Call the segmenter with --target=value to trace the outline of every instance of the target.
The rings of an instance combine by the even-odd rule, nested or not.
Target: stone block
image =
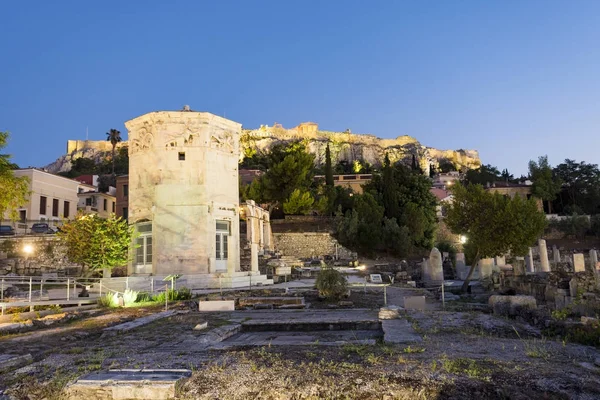
[[[223,311],[235,311],[235,300],[216,300],[214,301],[199,301],[199,312]]]
[[[492,307],[494,314],[515,316],[524,310],[533,310],[537,308],[537,303],[535,297],[531,296],[515,295],[517,296],[510,296],[492,295],[489,299],[488,304]]]
[[[584,255],[580,253],[576,253],[574,254],[573,255],[573,262],[574,272],[584,272],[585,270],[585,266]]]
[[[66,389],[66,394],[68,399],[86,400],[94,398],[104,398],[120,400],[142,399],[155,400],[172,399],[176,398],[176,385],[178,381],[191,375],[191,371],[183,370],[112,370],[107,372],[89,374],[80,378]]]
[[[387,307],[382,307],[379,312],[379,319],[383,320],[394,319],[398,318],[399,317],[399,313],[400,307],[391,305]]]
[[[484,258],[486,259],[481,259],[478,264],[479,275],[479,279],[487,279],[491,277],[493,269],[494,263],[494,259],[492,258]]]
[[[206,329],[208,327],[208,323],[207,322],[203,322],[198,324],[192,329],[197,331]]]
[[[405,296],[404,299],[404,308],[408,310],[417,310],[424,311],[426,308],[426,301],[425,296]]]
[[[280,276],[291,275],[291,267],[288,267],[284,266],[282,267],[276,267],[275,271],[275,275],[276,275]]]

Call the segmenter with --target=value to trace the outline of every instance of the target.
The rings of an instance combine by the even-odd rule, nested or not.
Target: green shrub
[[[119,306],[118,293],[114,292],[116,293],[109,293],[103,296],[98,299],[98,303],[100,307],[111,308],[115,308]]]
[[[138,296],[138,292],[128,289],[127,288],[123,294],[124,307],[128,307],[132,305],[136,302]]]
[[[327,267],[321,270],[318,275],[316,281],[316,286],[320,295],[328,299],[338,300],[347,294],[347,281],[343,274],[333,268]]]
[[[157,294],[152,297],[152,301],[160,303],[164,303],[166,299],[165,300],[165,296],[168,296],[168,301],[179,301],[188,300],[192,298],[192,294],[190,289],[184,287],[179,289],[174,290],[170,289],[168,291]]]
[[[152,295],[146,292],[141,292],[137,294],[136,302],[140,303],[143,302],[149,302],[153,301]]]
[[[587,232],[592,226],[588,217],[583,215],[573,215],[566,218],[560,220],[556,219],[551,219],[549,223],[549,228],[553,228],[569,236],[574,236],[581,239],[585,238]]]
[[[178,301],[185,300],[190,300],[192,297],[192,293],[190,289],[183,287],[182,288],[175,290],[170,291],[170,295],[169,299],[172,300]]]

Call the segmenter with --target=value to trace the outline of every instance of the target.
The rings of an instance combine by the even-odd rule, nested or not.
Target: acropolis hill
[[[303,140],[309,151],[315,155],[315,161],[318,166],[325,162],[325,148],[329,142],[333,164],[342,161],[352,162],[356,160],[367,162],[376,166],[380,166],[387,152],[392,162],[401,161],[410,164],[414,154],[423,172],[428,173],[431,165],[437,168],[441,162],[447,161],[453,163],[457,169],[468,169],[480,167],[481,163],[478,152],[474,150],[441,150],[420,144],[415,138],[408,136],[400,136],[394,139],[382,139],[370,134],[354,134],[348,130],[344,132],[323,131],[318,129],[318,124],[311,122],[306,122],[290,129],[286,129],[277,123],[272,126],[264,125],[257,129],[243,129],[240,141],[240,161],[247,155],[257,152],[266,152],[275,144],[298,140]],[[87,157],[97,161],[107,155],[111,150],[111,144],[106,141],[93,141],[69,140],[67,144],[67,154],[61,157],[55,162],[45,167],[47,170],[54,173],[68,171],[71,167],[71,161],[80,157]],[[127,141],[118,143],[118,147],[127,146]]]

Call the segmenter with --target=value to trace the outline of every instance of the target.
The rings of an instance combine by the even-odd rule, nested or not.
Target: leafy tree
[[[392,173],[387,172],[385,165],[381,174],[375,174],[371,182],[364,189],[372,194],[384,208],[385,216],[389,218],[395,218],[400,227],[405,226],[409,229],[412,244],[418,248],[430,249],[433,244],[435,230],[437,226],[436,207],[437,201],[430,191],[431,185],[430,179],[417,171],[414,171],[398,162],[392,169]]]
[[[61,231],[57,234],[60,240],[65,244],[69,261],[80,264],[92,271],[99,271],[103,269],[112,269],[126,264],[129,260],[129,248],[134,238],[134,228],[129,226],[125,220],[112,216],[106,219],[93,215],[79,215],[75,219],[67,222],[61,227]]]
[[[112,174],[115,175],[115,151],[117,143],[121,142],[122,140],[121,136],[120,135],[120,131],[119,131],[115,129],[110,129],[110,131],[106,133],[107,137],[107,141],[111,142],[112,148]]]
[[[490,183],[503,180],[502,175],[499,170],[495,167],[488,164],[480,167],[476,169],[469,169],[466,173],[464,179],[464,184],[479,184],[485,186]]]
[[[554,172],[557,178],[563,182],[563,190],[560,196],[560,200],[563,210],[568,206],[574,211],[581,213],[592,214],[600,213],[600,171],[596,164],[588,164],[582,161],[581,163],[566,158],[565,162],[558,165],[554,168]]]
[[[539,156],[537,164],[534,160],[529,161],[529,173],[530,177],[533,182],[532,189],[532,194],[537,197],[548,203],[548,212],[552,214],[552,202],[557,196],[561,189],[562,181],[555,176],[546,156]]]
[[[291,193],[296,189],[307,190],[313,183],[313,174],[314,156],[308,153],[304,145],[298,141],[285,146],[281,145],[274,146],[269,155],[269,167],[266,173],[260,178],[263,196],[266,201],[281,204],[290,197]]]
[[[388,154],[386,153],[382,170],[382,180],[381,194],[383,202],[384,212],[385,216],[389,218],[398,218],[400,214],[398,198],[398,185],[395,179],[394,168],[391,166]]]
[[[383,248],[383,237],[382,222],[384,215],[384,208],[378,204],[374,197],[369,193],[365,193],[362,195],[356,195],[353,209],[347,211],[345,215],[339,214],[336,219],[336,227],[335,234],[339,242],[343,245],[357,251],[362,254],[371,255],[377,250]]]
[[[592,227],[590,218],[584,215],[573,215],[566,218],[560,220],[552,219],[549,224],[550,227],[558,230],[566,235],[573,236],[579,239],[585,239],[586,234],[591,227]]]
[[[303,191],[299,189],[295,189],[290,196],[288,200],[283,203],[283,209],[286,214],[290,214],[295,215],[301,214],[305,215],[310,212],[314,202],[314,199],[309,191]]]
[[[267,154],[260,153],[255,149],[246,149],[245,156],[240,164],[240,169],[248,169],[266,171],[268,168],[269,162],[269,158]]]
[[[420,167],[418,165],[415,154],[412,154],[411,170],[412,169],[414,171],[420,171]]]
[[[526,200],[518,196],[511,198],[487,191],[480,185],[456,185],[451,189],[454,197],[447,211],[446,223],[453,233],[467,236],[465,251],[472,260],[472,265],[463,286],[463,291],[467,290],[472,274],[480,259],[508,254],[523,255],[542,233],[546,225],[546,219],[544,213],[539,211],[535,199]]]
[[[72,178],[83,175],[93,175],[98,173],[99,169],[94,160],[85,157],[81,157],[76,159],[71,162],[71,168],[69,171],[58,174],[67,177]]]
[[[429,177],[432,178],[437,174],[437,171],[434,164],[430,164],[430,168]]]
[[[382,234],[386,250],[394,255],[401,256],[408,254],[412,246],[409,228],[405,226],[399,226],[395,218],[383,218],[383,230]]]
[[[114,175],[101,175],[98,179],[98,191],[103,193],[107,193],[109,190],[111,186],[116,188],[116,176]]]
[[[327,186],[332,187],[334,186],[333,171],[332,166],[330,148],[328,143],[327,145],[325,155],[325,181]]]
[[[254,179],[247,187],[246,194],[246,198],[254,201],[259,204],[265,202],[264,192],[264,188],[261,179]]]
[[[0,218],[3,218],[5,214],[12,220],[18,219],[18,208],[26,203],[30,193],[29,188],[29,181],[27,177],[18,177],[14,176],[13,170],[15,166],[10,160],[12,156],[0,153]],[[0,132],[0,151],[7,146],[9,136],[9,132]]]
[[[341,160],[335,165],[334,169],[334,173],[340,175],[349,174],[353,174],[353,164],[345,160]]]
[[[597,215],[593,216],[592,215],[590,222],[590,232],[597,237],[600,237],[600,214]]]
[[[342,214],[353,207],[354,201],[354,194],[351,188],[340,186],[333,186],[335,187],[323,186],[319,195],[319,199],[316,207],[322,215],[333,215],[339,208]]]
[[[455,165],[451,162],[447,160],[443,160],[445,161],[440,162],[439,167],[439,172],[446,173],[450,172],[451,171],[457,171],[457,169]]]
[[[503,169],[500,176],[502,180],[506,182],[510,182],[514,181],[514,177],[512,173],[511,175],[508,170],[506,168],[504,169]]]

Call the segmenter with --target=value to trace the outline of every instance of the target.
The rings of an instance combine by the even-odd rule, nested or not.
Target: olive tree
[[[129,249],[134,238],[134,228],[129,226],[123,218],[117,218],[113,215],[108,218],[101,218],[96,215],[79,215],[74,220],[66,222],[57,235],[66,247],[69,261],[80,264],[92,271],[108,270],[128,264],[129,259]]]
[[[453,233],[467,236],[465,252],[471,255],[472,264],[463,286],[463,291],[467,290],[472,274],[480,259],[504,255],[510,252],[515,255],[524,255],[530,246],[541,236],[547,223],[544,213],[538,209],[538,205],[535,199],[527,200],[519,196],[509,197],[487,191],[480,185],[469,184],[465,186],[457,185],[452,189],[453,201],[447,211],[446,223]]]

